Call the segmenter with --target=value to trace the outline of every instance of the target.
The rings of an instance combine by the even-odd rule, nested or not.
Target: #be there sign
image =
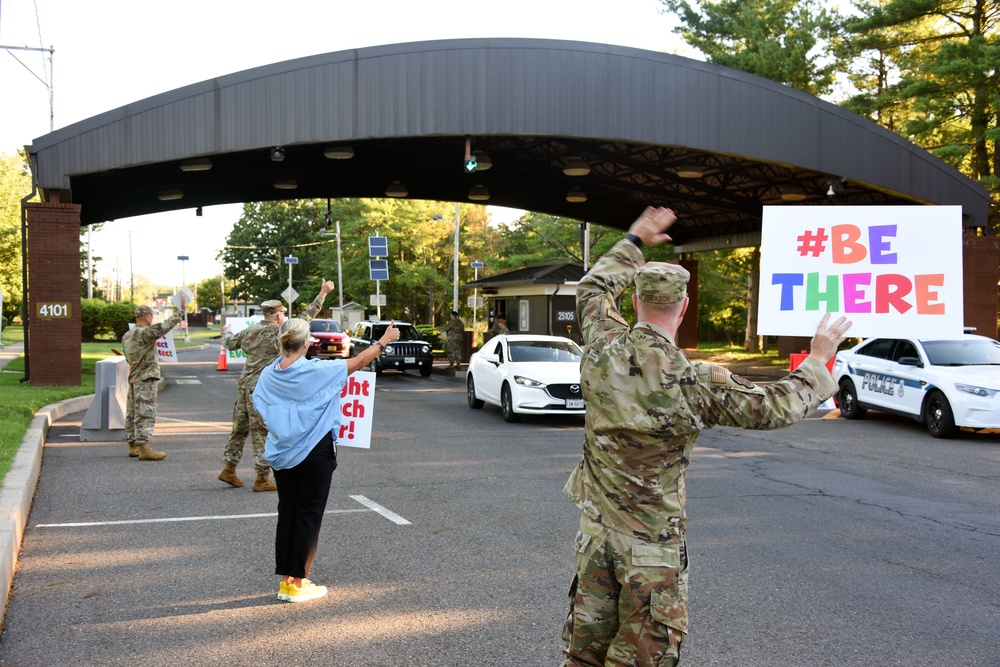
[[[844,315],[854,323],[848,334],[853,337],[889,337],[954,338],[963,332],[963,279],[961,225],[961,208],[957,206],[911,206],[763,207],[758,332],[764,335],[812,336],[823,314],[830,311],[832,320]]]

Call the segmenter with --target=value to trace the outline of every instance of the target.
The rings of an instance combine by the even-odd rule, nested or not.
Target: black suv
[[[401,334],[399,340],[389,344],[368,368],[378,374],[385,370],[396,370],[403,371],[414,368],[419,369],[421,376],[426,377],[432,373],[433,355],[431,343],[423,339],[418,331],[412,324],[396,321],[395,325]],[[351,335],[351,355],[356,356],[373,345],[385,332],[391,321],[387,320],[367,320],[356,323]]]

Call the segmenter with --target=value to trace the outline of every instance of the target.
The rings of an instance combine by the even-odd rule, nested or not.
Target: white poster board
[[[824,312],[831,312],[832,319],[844,315],[854,323],[848,334],[853,337],[957,337],[963,332],[963,274],[960,206],[891,206],[763,207],[758,332],[763,335],[812,336]]]
[[[370,449],[374,406],[374,394],[376,379],[376,373],[368,371],[357,371],[350,375],[347,382],[341,392],[341,422],[337,438],[337,446],[343,446]]]
[[[234,335],[254,324],[263,320],[263,315],[243,316],[236,316],[228,315],[224,317],[223,326],[229,325],[229,331]],[[227,350],[227,363],[246,363],[246,355],[244,351],[240,349],[234,350]]]

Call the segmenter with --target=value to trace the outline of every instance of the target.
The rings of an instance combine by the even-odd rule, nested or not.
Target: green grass
[[[779,358],[777,349],[772,349],[765,353],[747,353],[742,346],[728,345],[720,343],[699,343],[697,348],[699,352],[711,355],[729,361],[735,361],[760,360],[761,365],[787,366],[789,360]]]
[[[24,372],[24,359],[23,355],[11,361],[0,374],[0,481],[6,475],[36,411],[47,405],[71,398],[88,395],[94,392],[96,362],[114,355],[113,349],[121,350],[120,341],[109,340],[83,343],[81,353],[81,385],[73,387],[33,387],[29,383],[20,381]],[[218,329],[190,329],[190,343],[183,342],[183,334],[174,333],[175,344],[178,348],[199,346],[210,342],[212,337],[218,337]],[[3,329],[3,342],[6,346],[23,340],[23,332],[20,326],[12,326]]]

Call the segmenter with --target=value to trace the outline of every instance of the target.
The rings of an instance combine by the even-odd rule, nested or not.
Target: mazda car
[[[508,422],[518,421],[523,414],[540,414],[585,415],[585,407],[580,381],[581,348],[571,339],[555,336],[520,334],[495,336],[470,358],[466,377],[468,405],[474,409],[482,408],[485,403],[499,406],[503,419]]]
[[[925,424],[932,436],[940,438],[953,437],[962,427],[977,430],[1000,428],[1000,343],[990,338],[972,334],[949,339],[875,338],[866,340],[849,350],[837,353],[832,373],[839,385],[838,400],[841,413],[846,419],[862,419],[869,409],[907,416]]]

